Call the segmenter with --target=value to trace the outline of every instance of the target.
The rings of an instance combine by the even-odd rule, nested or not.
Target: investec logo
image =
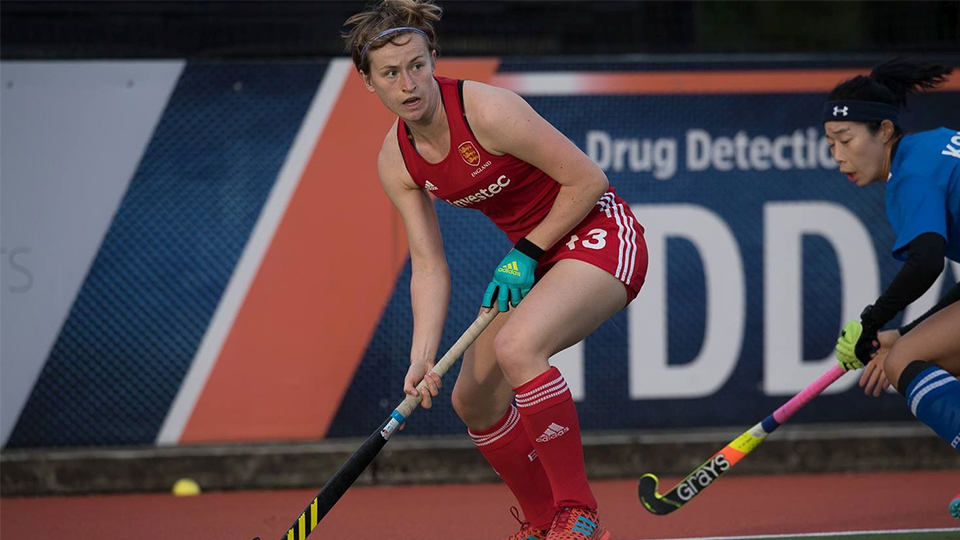
[[[507,187],[511,181],[507,176],[501,175],[495,183],[491,183],[488,187],[468,196],[453,201],[446,199],[449,204],[461,207],[468,207],[478,202],[488,199],[501,192],[503,188]]]
[[[723,454],[719,454],[705,464],[690,477],[677,486],[677,495],[684,501],[688,501],[701,490],[708,486],[731,466]]]

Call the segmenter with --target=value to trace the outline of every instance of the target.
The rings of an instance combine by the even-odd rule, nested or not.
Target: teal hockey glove
[[[492,307],[495,293],[497,297],[497,308],[501,313],[509,310],[508,302],[516,308],[534,285],[534,273],[539,258],[543,255],[544,251],[525,238],[521,238],[514,247],[500,263],[494,273],[493,279],[486,290],[483,299],[482,306],[488,308]]]

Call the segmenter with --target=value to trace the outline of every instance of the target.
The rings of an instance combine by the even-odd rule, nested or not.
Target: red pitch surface
[[[922,528],[948,528],[960,526],[960,521],[950,518],[947,505],[960,489],[960,470],[893,473],[725,477],[675,513],[661,517],[648,514],[637,501],[636,480],[593,481],[603,520],[616,540]],[[4,540],[34,539],[115,540],[134,538],[138,540],[248,540],[258,535],[264,540],[277,540],[316,494],[316,490],[206,493],[198,497],[179,498],[167,494],[3,499],[0,535]],[[376,487],[350,489],[308,539],[369,540],[433,539],[444,540],[496,540],[516,531],[516,525],[508,510],[513,498],[502,484]],[[663,478],[660,489],[669,489],[677,479]]]

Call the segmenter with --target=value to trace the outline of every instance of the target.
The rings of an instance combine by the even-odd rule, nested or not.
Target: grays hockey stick
[[[638,492],[641,503],[650,512],[657,515],[666,515],[680,508],[730,469],[765,440],[767,436],[826,388],[842,376],[846,372],[838,365],[834,365],[831,369],[763,420],[742,434],[702,464],[665,494],[661,495],[658,491],[658,478],[651,473],[644,474],[639,481]]]

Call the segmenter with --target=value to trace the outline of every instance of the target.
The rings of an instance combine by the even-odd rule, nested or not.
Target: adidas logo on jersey
[[[500,267],[496,272],[503,273],[513,275],[518,277],[522,277],[521,273],[515,260],[514,262],[506,264]]]
[[[569,428],[561,426],[555,423],[551,423],[545,430],[543,434],[536,439],[537,442],[544,443],[557,438],[563,435],[569,431]]]
[[[437,187],[428,180],[426,181],[425,182],[425,188],[430,191],[434,191],[438,189]]]

